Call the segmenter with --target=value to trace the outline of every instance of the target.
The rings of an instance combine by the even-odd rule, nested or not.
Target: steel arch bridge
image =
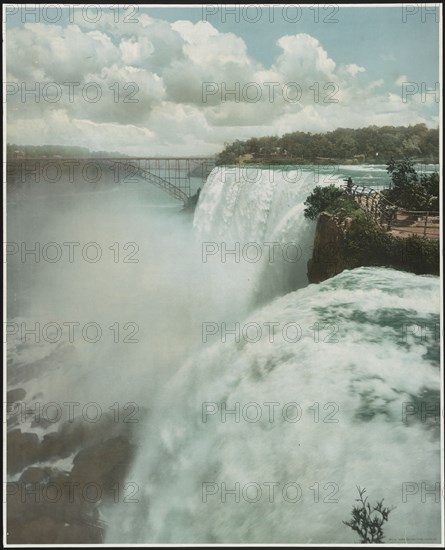
[[[210,157],[202,157],[198,158],[186,157],[175,157],[173,158],[116,158],[100,159],[105,164],[111,165],[113,170],[119,181],[130,181],[134,178],[139,178],[161,189],[174,198],[187,204],[192,195],[190,181],[192,177],[199,178],[204,184],[208,175],[215,165],[214,159]]]
[[[211,157],[94,157],[85,158],[39,157],[24,157],[20,158],[7,159],[8,167],[22,183],[41,180],[54,181],[48,174],[78,171],[84,173],[92,170],[98,172],[104,169],[112,172],[115,183],[129,183],[142,180],[162,190],[171,196],[187,205],[192,196],[191,187],[191,178],[200,179],[203,185],[208,175],[215,166],[215,159]]]

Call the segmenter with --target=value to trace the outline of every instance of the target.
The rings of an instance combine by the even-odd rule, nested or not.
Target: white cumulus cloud
[[[346,69],[349,74],[353,76],[357,75],[356,74],[365,72],[367,70],[363,67],[359,66],[356,64],[350,64],[346,66]]]
[[[252,57],[242,36],[233,32],[222,32],[207,22],[178,21],[171,23],[139,13],[138,24],[113,20],[113,14],[105,14],[96,25],[81,20],[65,26],[57,24],[29,23],[9,29],[6,35],[6,72],[9,92],[7,100],[8,141],[26,144],[73,144],[103,150],[118,150],[131,154],[163,154],[206,154],[220,151],[226,141],[301,130],[315,132],[332,130],[338,127],[361,127],[373,124],[406,124],[424,122],[431,126],[437,124],[437,107],[432,93],[423,102],[420,94],[404,102],[400,94],[394,93],[394,83],[372,79],[361,63],[345,63],[333,59],[320,39],[305,33],[281,36],[276,42],[279,52],[271,63],[265,64]],[[24,90],[62,89],[62,96],[56,101],[40,93],[38,102],[32,93],[22,95]],[[96,85],[101,89],[100,99],[90,101]],[[395,81],[398,86],[408,78],[401,74]],[[68,83],[75,83],[72,95]],[[89,85],[90,96],[84,92]]]

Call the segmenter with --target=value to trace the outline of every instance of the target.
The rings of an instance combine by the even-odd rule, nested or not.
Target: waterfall
[[[107,542],[191,544],[256,543],[358,543],[358,536],[341,522],[349,520],[359,486],[365,487],[372,503],[384,498],[386,506],[395,506],[385,530],[385,542],[440,540],[440,506],[433,496],[421,501],[421,483],[426,483],[429,490],[440,482],[440,443],[438,415],[421,415],[424,404],[431,411],[439,401],[439,277],[415,275],[386,268],[362,268],[346,271],[318,285],[308,285],[305,272],[315,226],[303,217],[304,201],[315,184],[311,173],[225,169],[214,169],[202,191],[194,220],[196,242],[207,255],[197,269],[209,288],[205,295],[208,307],[201,310],[204,341],[159,388],[150,405],[152,413],[143,428],[138,454],[127,479],[138,487],[137,502],[121,502],[102,510],[108,523]],[[301,257],[294,263],[285,258],[273,263],[265,253],[268,243],[278,243],[277,250],[292,242],[301,247]],[[255,243],[264,253],[252,263],[242,255],[247,243]]]
[[[194,226],[201,241],[208,244],[211,253],[215,250],[218,261],[229,264],[231,270],[236,262],[250,267],[248,281],[243,291],[253,297],[254,304],[263,303],[278,295],[307,285],[307,260],[311,258],[315,223],[303,218],[304,202],[315,186],[319,180],[312,171],[273,169],[234,168],[215,168],[210,175],[200,197],[194,219]],[[239,251],[238,256],[228,253],[224,256],[224,251]],[[209,253],[208,262],[212,259]]]

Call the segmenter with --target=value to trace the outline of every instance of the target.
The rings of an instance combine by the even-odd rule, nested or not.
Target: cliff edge
[[[323,211],[318,218],[315,235],[312,257],[308,262],[308,277],[309,283],[319,283],[338,274],[347,268],[347,260],[345,254],[345,234],[351,223],[351,218],[345,218],[341,219],[333,215]]]
[[[307,265],[307,272],[309,283],[319,283],[336,275],[347,269],[352,269],[363,266],[372,266],[387,267],[410,272],[421,275],[440,275],[440,259],[439,241],[413,236],[406,238],[395,237],[381,229],[362,212],[358,211],[351,215],[342,209],[333,213],[321,212],[318,218],[316,229],[312,256]]]

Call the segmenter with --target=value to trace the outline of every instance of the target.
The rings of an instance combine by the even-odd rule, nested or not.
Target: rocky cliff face
[[[424,274],[439,275],[440,271],[439,260],[439,242],[434,240],[421,239],[417,237],[407,238],[398,238],[382,230],[372,221],[367,220],[362,217],[348,217],[345,210],[338,210],[335,215],[324,212],[319,215],[316,230],[312,258],[308,261],[307,272],[309,283],[319,283],[336,275],[346,269],[352,269],[362,266],[377,266],[412,272],[420,275]]]
[[[336,275],[347,268],[347,260],[344,253],[344,238],[345,232],[350,225],[352,219],[348,218],[341,219],[324,212],[319,215],[316,230],[312,257],[308,262],[308,278],[310,283],[319,283]]]

